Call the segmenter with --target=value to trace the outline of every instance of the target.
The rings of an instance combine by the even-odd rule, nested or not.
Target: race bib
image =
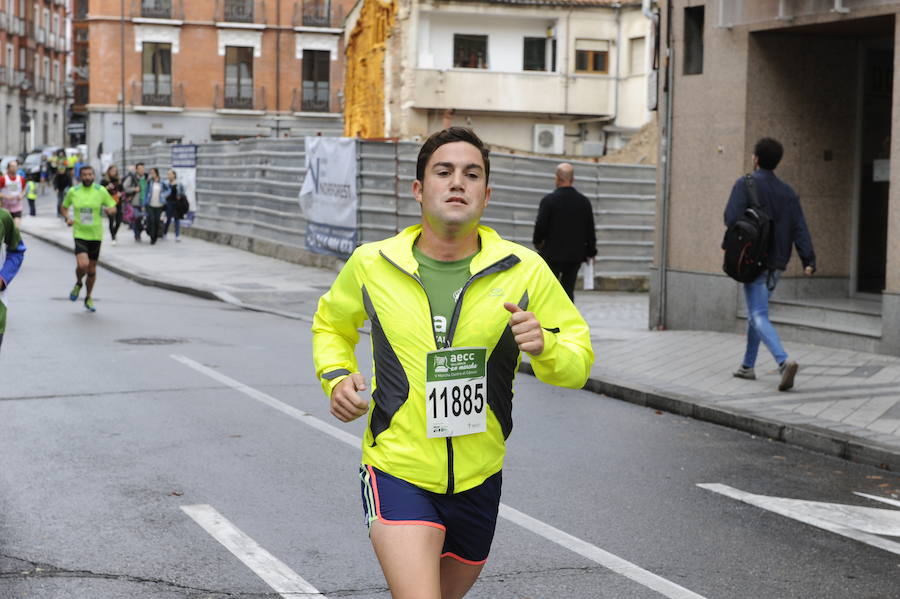
[[[487,399],[486,378],[486,347],[460,347],[431,351],[426,356],[426,421],[428,438],[451,437],[486,432]]]
[[[85,225],[89,225],[93,224],[93,208],[81,208],[79,212],[79,222]]]

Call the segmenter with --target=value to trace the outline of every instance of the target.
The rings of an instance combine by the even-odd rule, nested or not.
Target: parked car
[[[42,157],[42,154],[39,150],[28,154],[21,166],[22,170],[24,170],[27,177],[31,178],[35,177],[39,177]]]

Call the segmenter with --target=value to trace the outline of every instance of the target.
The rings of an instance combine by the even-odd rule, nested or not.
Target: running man
[[[19,227],[22,215],[25,192],[25,180],[23,176],[18,173],[18,162],[14,160],[8,163],[7,171],[0,179],[0,196],[2,196],[2,207],[8,211],[12,216],[16,226]]]
[[[421,209],[422,220],[393,237],[357,248],[319,303],[312,327],[315,369],[336,418],[346,423],[368,413],[360,471],[363,505],[373,546],[394,599],[454,599],[463,597],[474,584],[488,558],[498,513],[505,442],[512,429],[513,380],[523,352],[528,352],[535,375],[544,382],[571,388],[583,387],[593,361],[589,329],[544,260],[533,251],[501,238],[495,231],[478,223],[490,199],[488,150],[470,128],[453,127],[431,135],[420,149],[412,192]],[[368,387],[353,354],[364,319],[370,320],[375,378],[370,402],[360,396]]]
[[[18,229],[15,225],[12,216],[7,210],[0,208],[0,258],[2,258],[2,266],[0,266],[0,345],[1,347],[5,330],[7,308],[6,291],[19,269],[24,258],[25,246],[22,242]]]
[[[60,211],[68,226],[73,226],[74,243],[76,260],[76,283],[68,296],[71,301],[77,301],[82,287],[82,281],[86,278],[86,296],[84,302],[85,308],[91,312],[97,311],[92,298],[92,293],[96,278],[96,267],[103,237],[103,219],[101,213],[101,208],[108,216],[116,213],[115,201],[105,188],[94,182],[95,178],[93,168],[87,164],[80,169],[81,183],[73,187],[67,192]],[[74,219],[69,214],[69,206],[73,207]]]

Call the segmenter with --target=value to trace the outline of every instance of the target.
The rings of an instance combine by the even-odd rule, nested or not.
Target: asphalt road
[[[325,597],[384,598],[390,597],[365,534],[357,474],[360,421],[345,426],[331,417],[312,370],[308,324],[143,286],[100,270],[95,296],[98,313],[90,314],[66,297],[73,283],[73,256],[29,237],[26,263],[10,291],[10,318],[0,357],[0,598],[63,598],[302,597],[302,581]],[[900,596],[900,553],[889,550],[900,538],[893,526],[900,508],[854,494],[860,492],[888,499],[900,497],[900,476],[800,450],[735,431],[577,391],[552,388],[522,374],[517,381],[515,423],[504,472],[503,511],[488,566],[468,597],[482,599],[597,598],[895,598]],[[853,539],[698,486],[712,482],[757,495],[867,507],[875,530]],[[844,507],[844,520],[851,529],[857,511]],[[359,352],[361,364],[370,360],[365,336]],[[830,513],[801,504],[797,513]],[[873,537],[887,542],[887,548],[873,547]]]

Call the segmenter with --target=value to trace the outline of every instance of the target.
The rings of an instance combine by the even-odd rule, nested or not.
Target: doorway
[[[890,148],[893,71],[893,39],[877,44],[867,44],[862,51],[862,73],[860,106],[859,193],[857,224],[856,287],[853,291],[857,293],[880,294],[885,286],[890,166]]]

